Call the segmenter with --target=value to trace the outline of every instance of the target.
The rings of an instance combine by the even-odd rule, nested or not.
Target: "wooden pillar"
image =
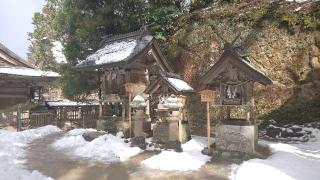
[[[210,90],[204,90],[200,92],[201,97],[201,101],[204,102],[206,102],[207,119],[207,138],[208,148],[208,152],[211,153],[211,125],[210,118],[211,120],[210,113],[210,102],[213,102],[214,100],[214,91]]]
[[[209,101],[205,102],[207,103],[207,134],[208,140],[207,138],[208,142],[208,149],[210,153],[211,151],[211,145],[210,147],[211,143],[211,129],[210,114],[210,103]]]
[[[125,121],[126,117],[126,102],[124,98],[122,101],[122,120]]]
[[[130,107],[131,103],[132,96],[134,85],[135,84],[128,82],[130,83],[126,83],[125,85],[125,89],[128,94],[128,112],[129,128],[129,137],[133,136],[132,135],[132,131],[131,116],[131,105]]]
[[[183,110],[181,107],[179,110],[180,114],[179,123],[179,141],[182,142],[182,126],[183,114]]]
[[[226,111],[227,115],[226,113],[227,117],[227,120],[230,120],[231,119],[231,115],[229,114],[231,114],[231,110],[230,106],[228,106],[226,107]]]
[[[131,97],[132,99],[131,95],[132,96],[131,92],[129,92],[128,97],[128,113],[129,127],[129,136],[131,139],[132,135],[132,129],[131,114],[131,104],[130,106],[131,102]]]
[[[21,119],[21,110],[19,105],[17,112],[17,117],[16,121],[17,123],[17,131],[21,131],[21,124],[22,126]]]
[[[99,88],[98,96],[99,100],[99,119],[102,119],[103,115],[103,111],[102,98],[102,88],[104,87],[105,90],[105,77],[106,76],[102,75],[102,80],[101,82],[101,77],[99,74],[99,83],[100,81]]]

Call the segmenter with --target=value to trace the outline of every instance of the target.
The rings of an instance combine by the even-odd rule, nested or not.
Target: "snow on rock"
[[[0,67],[0,74],[7,74],[23,76],[40,77],[59,77],[60,75],[58,73],[50,71],[44,71],[37,69],[28,68],[24,67]]]
[[[183,152],[166,151],[162,151],[159,155],[155,155],[141,162],[141,164],[149,168],[170,171],[176,170],[181,171],[195,171],[200,169],[202,165],[203,165],[208,161],[210,161],[211,157],[202,154],[201,151],[204,147],[202,144],[197,141],[193,139],[182,145]]]
[[[263,160],[261,159],[254,159],[244,162],[240,165],[233,164],[231,167],[231,174],[229,178],[232,180],[257,180],[255,179],[264,180],[276,179],[289,180],[318,180],[320,176],[320,170],[319,172],[320,164],[320,130],[316,129],[312,129],[313,133],[316,137],[316,139],[314,142],[310,142],[298,144],[287,144],[279,143],[267,142],[270,146],[273,152],[273,154],[268,158]]]
[[[67,133],[63,138],[59,139],[52,144],[53,147],[60,150],[68,150],[71,155],[78,157],[86,158],[90,160],[104,163],[108,164],[110,163],[128,160],[129,158],[138,154],[144,151],[137,147],[130,147],[130,143],[125,143],[123,139],[122,140],[123,134],[119,132],[116,136],[109,134],[104,135],[99,137],[95,139],[90,142],[85,141],[82,135],[87,131],[96,131],[92,129],[75,129]]]
[[[180,79],[174,78],[168,78],[168,81],[175,87],[180,91],[192,91],[194,90],[189,84],[184,81]]]
[[[69,131],[64,137],[59,140],[54,142],[52,145],[54,148],[59,149],[64,149],[78,147],[82,146],[86,144],[86,141],[82,136],[85,132],[90,131],[98,131],[94,129],[74,129],[70,131]]]
[[[47,126],[35,129],[27,130],[20,132],[12,132],[4,130],[0,130],[0,175],[1,179],[28,179],[38,179],[36,180],[53,179],[43,175],[37,171],[33,171],[31,172],[27,170],[24,165],[25,161],[24,158],[26,154],[26,149],[29,143],[34,140],[53,133],[61,131],[59,128],[49,125],[51,126]]]
[[[59,63],[67,63],[66,57],[65,56],[63,52],[63,47],[60,41],[54,41],[56,42],[52,42],[53,46],[51,50],[55,59],[56,62]]]
[[[134,49],[137,45],[137,41],[135,39],[131,39],[127,41],[115,42],[111,44],[107,44],[104,48],[99,49],[98,51],[91,55],[87,57],[87,60],[91,61],[95,61],[96,64],[101,64],[115,62],[121,61],[125,59],[131,55],[134,51]]]

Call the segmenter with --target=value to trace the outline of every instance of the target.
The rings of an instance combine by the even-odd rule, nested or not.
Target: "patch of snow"
[[[180,3],[182,11],[184,11],[189,12],[191,8],[191,2],[192,4],[191,0],[182,0],[184,1],[180,1],[182,2]]]
[[[191,135],[192,140],[193,139],[199,144],[203,147],[207,147],[207,142],[208,144],[207,137],[194,135]],[[215,138],[211,137],[210,139],[212,144],[213,143],[215,142]]]
[[[45,176],[39,172],[35,170],[31,172],[26,169],[24,164],[25,162],[26,148],[28,147],[28,143],[38,138],[57,132],[62,131],[58,128],[50,125],[51,126],[47,126],[35,129],[27,130],[19,132],[12,132],[4,130],[0,130],[0,175],[1,179],[32,179],[43,180],[48,179],[46,180],[53,179]]]
[[[87,131],[92,131],[92,129],[75,129],[67,133],[63,138],[59,139],[52,144],[53,147],[59,150],[68,150],[71,155],[88,159],[94,161],[108,164],[110,163],[129,160],[127,159],[144,151],[137,147],[130,147],[130,143],[125,143],[123,138],[123,133],[119,133],[115,136],[110,134],[103,135],[95,139],[90,142],[85,141],[81,135]]]
[[[301,10],[303,8],[299,7],[297,8],[293,11],[297,11],[296,12]]]
[[[178,90],[181,91],[192,91],[194,90],[189,84],[184,81],[180,79],[174,78],[168,78],[168,80],[170,83],[171,84]]]
[[[288,2],[292,2],[301,3],[309,1],[310,0],[285,0]]]
[[[46,102],[48,106],[52,107],[61,106],[82,106],[95,105],[99,105],[99,102],[78,102],[67,100],[63,100],[59,101],[48,101]]]
[[[193,139],[182,145],[183,152],[179,152],[169,151],[168,150],[164,151],[157,155],[155,155],[141,162],[141,164],[149,168],[170,171],[176,170],[181,171],[195,171],[200,169],[206,162],[210,161],[211,157],[206,155],[201,154],[201,150],[206,146],[204,146],[196,140],[194,139]]]
[[[316,137],[316,141],[312,142],[308,142],[299,144],[290,144],[276,143],[263,141],[264,143],[268,143],[272,149],[273,153],[269,158],[263,160],[261,159],[254,159],[244,162],[240,165],[235,164],[231,166],[231,175],[228,177],[232,180],[253,180],[257,179],[261,180],[280,179],[293,180],[299,179],[318,180],[320,176],[320,170],[319,172],[320,162],[320,130],[316,129],[313,129],[313,133]]]
[[[95,64],[101,64],[115,62],[121,61],[125,59],[131,55],[137,45],[137,40],[133,39],[131,39],[127,41],[116,42],[109,44],[106,45],[102,48],[97,51],[93,54],[89,56],[88,56],[86,60],[93,61],[95,61]]]
[[[175,95],[172,95],[168,97],[162,97],[161,102],[160,100],[160,104],[163,104],[164,107],[169,108],[182,108],[183,106],[183,105],[180,101]]]
[[[40,77],[59,77],[60,75],[58,73],[50,71],[44,71],[37,69],[28,68],[24,67],[0,67],[0,74],[7,74],[23,76]]]
[[[80,129],[76,129],[70,130],[67,134],[66,132],[65,137],[60,139],[61,140],[55,141],[52,145],[53,147],[57,149],[65,149],[79,147],[85,145],[87,141],[81,136],[86,132],[91,132],[98,131],[95,129],[88,129],[78,128]]]
[[[61,42],[59,41],[56,41],[52,42],[53,46],[51,50],[55,59],[56,62],[59,63],[67,63],[66,57],[65,56],[63,52],[63,47]]]

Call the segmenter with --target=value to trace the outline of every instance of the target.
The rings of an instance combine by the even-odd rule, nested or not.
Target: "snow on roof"
[[[51,43],[53,44],[53,46],[51,50],[55,59],[56,62],[59,63],[67,63],[67,61],[65,55],[63,53],[63,47],[61,43],[62,42],[56,41]]]
[[[99,103],[97,102],[78,102],[67,100],[62,100],[60,101],[48,101],[46,102],[48,106],[52,107],[65,106],[86,106],[95,105],[99,105]]]
[[[115,38],[105,42],[105,44],[99,49],[94,53],[90,55],[83,61],[79,63],[76,67],[97,66],[107,64],[115,63],[124,61],[128,61],[131,58],[139,53],[152,41],[153,37],[153,36],[146,34],[142,36],[142,35],[136,32],[136,34],[131,35],[127,37],[124,35]]]
[[[87,57],[87,60],[96,62],[96,64],[101,64],[113,62],[117,62],[125,59],[130,56],[133,52],[137,44],[137,40],[129,39],[131,40],[119,42],[115,42],[111,44],[109,44],[98,50],[98,51],[91,55]]]
[[[60,75],[58,73],[50,71],[44,71],[37,69],[28,68],[24,67],[0,67],[0,74],[8,74],[22,76],[39,77],[59,77]]]
[[[172,86],[174,86],[177,90],[182,91],[192,91],[194,90],[189,84],[182,80],[181,79],[173,78],[169,77],[171,78],[168,78],[168,80]]]

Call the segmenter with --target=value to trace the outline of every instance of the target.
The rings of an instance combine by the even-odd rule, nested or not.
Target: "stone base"
[[[166,144],[168,141],[175,141],[179,140],[179,134],[178,122],[176,121],[173,121],[169,122],[157,122],[153,130],[153,142],[158,143]]]
[[[165,146],[164,144],[165,149],[172,149],[176,151],[177,152],[182,152],[181,144],[180,141],[176,140],[177,141],[170,141],[166,142]]]
[[[257,158],[261,159],[265,159],[268,157],[272,154],[271,151],[270,147],[267,145],[262,145],[258,144],[256,147],[255,152],[253,153],[248,153],[236,151],[222,151],[215,148],[213,148],[212,155],[213,159],[217,160],[221,160],[228,161],[235,163],[241,163],[244,161],[251,159]]]
[[[182,136],[181,143],[185,143],[189,141],[190,139],[191,141],[191,136],[189,124],[185,123],[182,123],[182,129],[181,127],[182,131],[181,134]]]
[[[217,136],[216,137],[216,146],[217,150],[224,151],[234,152],[253,153],[255,152],[255,148],[257,144],[258,135],[257,130],[257,126],[255,125],[229,125],[223,124],[216,127]]]
[[[142,149],[146,149],[146,146],[145,137],[141,136],[137,136],[139,137],[135,137],[131,139],[131,147],[138,147]]]

